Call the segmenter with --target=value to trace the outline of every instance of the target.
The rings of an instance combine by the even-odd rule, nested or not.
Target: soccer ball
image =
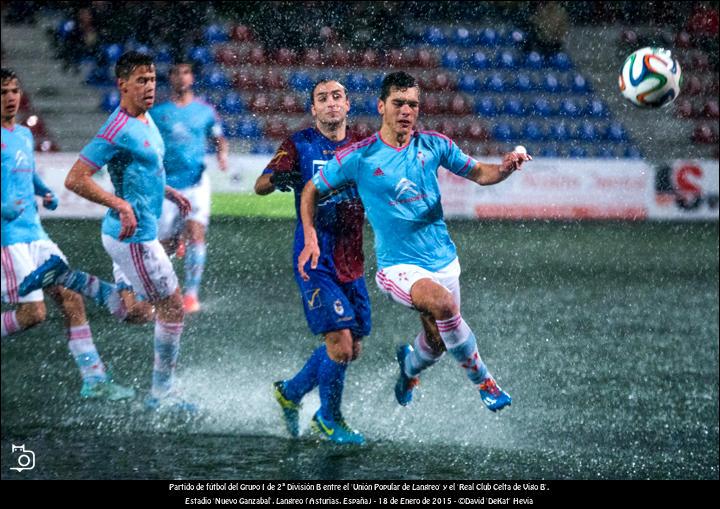
[[[624,97],[637,106],[645,108],[655,108],[668,105],[676,99],[680,92],[682,81],[682,77],[680,65],[672,56],[670,51],[662,48],[646,47],[633,52],[624,62],[619,79],[619,87]]]

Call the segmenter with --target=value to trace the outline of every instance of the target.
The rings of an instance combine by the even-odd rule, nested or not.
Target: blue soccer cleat
[[[361,445],[365,443],[364,435],[350,428],[347,424],[342,416],[334,420],[324,419],[318,410],[313,417],[311,423],[311,429],[319,434],[328,440],[338,444],[350,444]]]
[[[409,405],[412,400],[412,390],[419,385],[419,377],[407,377],[405,370],[405,360],[413,351],[412,345],[405,345],[399,346],[396,353],[400,371],[395,387],[395,395],[397,400],[400,405],[405,406]]]
[[[135,395],[135,390],[130,387],[126,387],[116,383],[110,379],[97,382],[84,381],[80,393],[81,399],[89,399],[115,401],[126,399],[132,399]]]
[[[23,280],[18,287],[18,292],[19,296],[25,296],[32,292],[55,284],[59,278],[69,270],[68,266],[58,255],[51,255],[49,258]]]
[[[274,389],[274,396],[276,400],[281,407],[283,414],[285,425],[289,434],[293,437],[299,437],[299,412],[301,405],[286,398],[283,393],[284,381],[278,381],[273,383]]]
[[[173,392],[172,392],[167,395],[162,397],[156,397],[150,394],[146,397],[144,402],[146,409],[152,411],[160,413],[169,412],[194,416],[199,413],[199,407],[194,403],[187,401],[178,394]]]
[[[481,399],[488,409],[495,412],[507,406],[511,405],[512,399],[509,395],[498,386],[493,378],[489,377],[484,380],[478,387]]]

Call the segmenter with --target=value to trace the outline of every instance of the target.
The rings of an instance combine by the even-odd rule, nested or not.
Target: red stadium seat
[[[260,79],[256,72],[252,70],[246,69],[242,69],[234,74],[233,79],[233,87],[240,90],[254,90],[258,87],[260,83]]]
[[[435,68],[438,66],[439,60],[438,56],[434,53],[426,49],[420,49],[417,54],[416,61],[417,66],[423,68]]]
[[[718,101],[715,99],[709,99],[704,105],[702,109],[702,115],[707,118],[716,119],[720,118],[720,114],[719,110]]]
[[[376,50],[370,49],[366,49],[362,54],[360,58],[360,63],[359,61],[361,67],[379,67],[379,56]]]
[[[710,65],[708,56],[705,52],[698,51],[693,53],[690,60],[690,68],[694,71],[706,71],[710,70]]]
[[[264,93],[256,93],[251,99],[248,106],[250,111],[257,113],[264,114],[268,113],[271,109],[271,101],[268,95]]]
[[[364,138],[369,137],[374,132],[369,123],[367,122],[359,122],[352,125],[353,130],[359,137]]]
[[[265,132],[266,136],[272,139],[283,139],[288,137],[290,133],[289,129],[286,123],[280,120],[272,119],[266,123]]]
[[[245,58],[243,57],[243,53],[247,56],[247,50],[243,51],[236,47],[230,46],[220,46],[215,53],[215,61],[219,64],[226,66],[238,66],[244,63]]]
[[[423,100],[421,105],[422,111],[426,114],[431,115],[435,115],[441,113],[442,107],[439,99],[437,95],[432,95],[428,94]]]
[[[685,99],[686,100],[681,100],[676,103],[675,108],[675,113],[677,117],[684,118],[692,118],[693,114],[693,108],[692,104],[689,100]]]
[[[353,63],[353,55],[351,51],[346,48],[340,47],[336,47],[331,50],[330,56],[330,62],[332,66],[337,67],[350,67]]]
[[[685,31],[679,31],[675,36],[674,40],[674,44],[676,48],[684,49],[688,49],[692,47],[692,42],[690,34]]]
[[[240,42],[250,42],[254,40],[254,36],[251,29],[244,25],[234,25],[230,30],[230,36],[233,41]]]
[[[691,139],[694,143],[701,144],[710,144],[717,143],[718,139],[718,132],[713,130],[709,125],[702,124],[704,125],[697,125],[694,130],[692,134]]]
[[[275,64],[283,66],[293,66],[297,60],[297,54],[295,51],[288,48],[280,48],[275,55]]]
[[[471,120],[465,127],[463,135],[467,138],[472,140],[479,141],[487,141],[489,138],[489,132],[485,125],[478,120]]]
[[[271,90],[280,90],[285,88],[287,84],[283,74],[279,72],[268,69],[265,74],[262,78],[262,85],[267,88]]]
[[[703,89],[700,79],[696,76],[689,77],[684,86],[683,93],[693,96],[701,93]]]
[[[408,68],[413,66],[416,61],[416,52],[411,48],[407,48],[402,50],[396,49],[392,49],[386,56],[386,61],[389,66],[396,68]]]
[[[302,64],[307,67],[315,67],[325,65],[324,59],[317,48],[308,48],[303,55],[303,59]]]
[[[265,50],[261,47],[254,47],[250,52],[248,59],[249,63],[253,65],[264,65],[266,62]]]
[[[291,93],[287,93],[282,96],[281,103],[281,110],[286,113],[303,113],[304,109],[303,105],[297,97],[297,96]]]
[[[450,112],[456,115],[462,115],[469,114],[472,110],[472,106],[464,95],[458,93],[453,96],[449,104]]]

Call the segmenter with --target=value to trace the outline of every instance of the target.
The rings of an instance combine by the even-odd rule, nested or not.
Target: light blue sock
[[[183,323],[166,323],[156,319],[154,342],[154,362],[152,384],[152,395],[156,397],[163,397],[172,389],[174,373],[179,352],[180,338],[183,328]]]
[[[127,313],[123,305],[116,286],[85,272],[77,270],[68,270],[58,281],[59,284],[67,288],[93,300],[97,305],[107,308],[112,314],[120,319],[124,319]]]
[[[188,243],[185,259],[185,283],[184,290],[186,294],[197,296],[198,294],[206,259],[206,244],[203,242],[199,243]]]
[[[413,350],[408,354],[405,360],[405,375],[412,378],[418,375],[424,370],[438,362],[444,354],[444,352],[435,353],[430,347],[427,342],[426,336],[423,330],[416,338],[413,346]]]
[[[336,362],[326,355],[319,367],[318,376],[321,405],[320,411],[323,419],[334,420],[341,416],[341,405],[344,386],[345,375],[347,364]]]
[[[67,329],[68,347],[71,353],[84,381],[92,384],[107,381],[107,376],[105,367],[94,344],[91,331],[87,323],[80,326],[72,326]]]
[[[465,371],[466,374],[473,384],[477,385],[483,382],[489,375],[487,368],[481,359],[478,352],[476,339],[473,333],[467,324],[459,314],[454,317],[446,320],[437,320],[438,329],[448,351],[458,362]]]
[[[298,404],[303,396],[315,388],[318,384],[318,373],[320,365],[326,357],[326,346],[323,344],[315,349],[310,356],[301,370],[291,379],[285,382],[282,392],[286,398]]]

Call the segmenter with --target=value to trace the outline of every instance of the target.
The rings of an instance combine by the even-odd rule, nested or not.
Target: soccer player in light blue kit
[[[40,222],[35,196],[42,196],[44,207],[53,210],[59,205],[54,193],[42,182],[35,169],[33,136],[29,129],[15,122],[22,93],[16,73],[4,67],[1,72],[2,100],[1,113],[2,121],[2,298],[4,302],[18,305],[15,310],[2,312],[1,325],[1,337],[32,327],[45,320],[46,311],[42,289],[23,295],[19,294],[18,288],[21,281],[51,257],[66,260],[56,244],[49,239]],[[99,398],[113,400],[132,398],[135,390],[115,384],[108,374],[94,344],[92,333],[86,317],[83,299],[77,293],[53,284],[47,291],[61,308],[67,329],[68,347],[81,373],[83,383],[80,394],[84,398]]]
[[[183,220],[178,208],[172,201],[165,199],[159,225],[158,238],[165,247],[185,256],[185,278],[183,302],[186,314],[200,311],[198,293],[206,258],[206,241],[205,236],[210,214],[210,183],[206,174],[204,160],[207,150],[207,140],[212,140],[215,144],[219,168],[223,171],[227,170],[228,145],[222,131],[221,123],[215,110],[211,105],[195,97],[192,89],[194,78],[191,65],[186,63],[178,63],[171,68],[169,78],[172,91],[171,99],[154,107],[150,112],[164,140],[166,149],[164,160],[168,185],[178,190],[190,201],[192,209],[189,215]]]
[[[148,111],[154,103],[156,80],[155,66],[150,56],[136,52],[126,52],[117,62],[115,71],[121,95],[120,106],[113,112],[94,138],[85,147],[68,174],[65,184],[68,189],[89,200],[109,208],[102,225],[102,239],[103,245],[117,267],[136,292],[156,306],[154,344],[155,355],[151,391],[145,401],[147,408],[161,410],[178,410],[193,414],[198,408],[184,399],[172,388],[184,319],[182,300],[177,279],[170,260],[157,239],[157,224],[164,197],[173,200],[185,215],[190,209],[189,203],[179,192],[166,185],[163,165],[164,145],[162,138]],[[91,177],[106,164],[116,193],[105,192]]]
[[[375,235],[378,270],[376,281],[381,291],[400,304],[420,312],[425,322],[434,322],[438,335],[420,332],[412,345],[402,345],[397,352],[400,371],[395,391],[399,405],[409,404],[420,373],[438,361],[446,350],[455,358],[479,392],[482,402],[493,412],[511,404],[511,397],[499,387],[478,354],[476,337],[460,313],[459,261],[444,220],[437,175],[439,165],[481,185],[495,184],[503,180],[530,158],[527,154],[516,152],[505,154],[501,165],[479,163],[463,153],[451,139],[437,132],[414,130],[419,111],[419,88],[415,78],[404,72],[395,72],[384,78],[377,108],[384,121],[378,133],[338,153],[304,188],[301,203],[301,212],[305,236],[305,247],[298,260],[298,271],[306,279],[306,262],[315,269],[320,255],[316,231],[313,223],[319,197],[331,193],[349,183],[356,185]]]

